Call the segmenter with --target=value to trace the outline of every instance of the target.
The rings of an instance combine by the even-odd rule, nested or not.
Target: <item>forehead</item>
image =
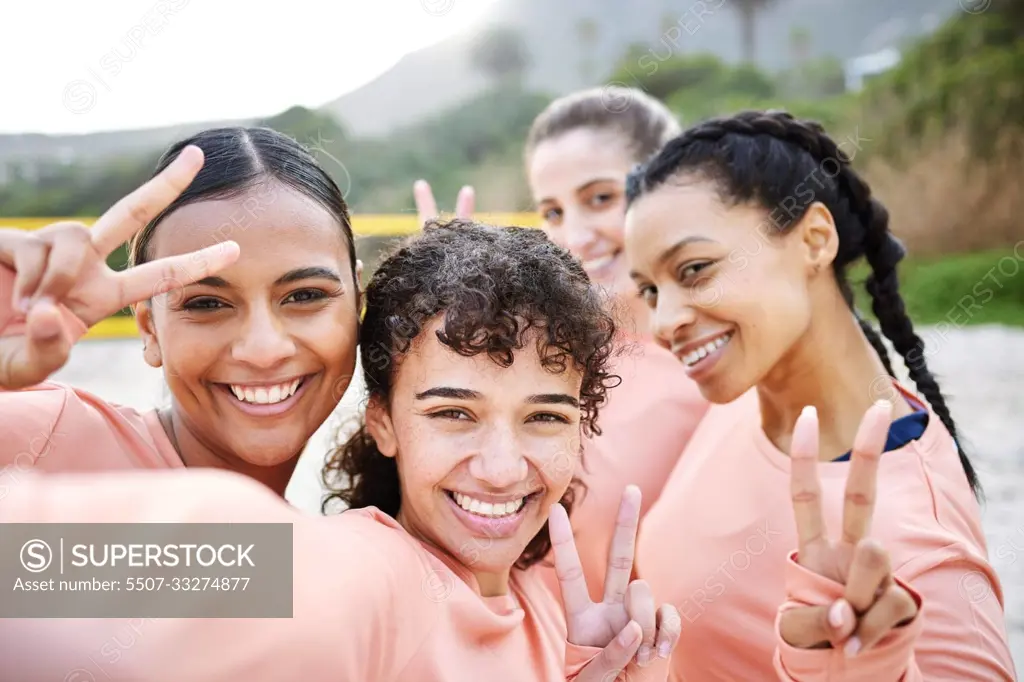
[[[235,267],[251,259],[276,259],[283,262],[297,258],[308,260],[308,253],[317,252],[328,258],[348,260],[348,249],[341,226],[333,215],[314,200],[292,189],[277,183],[268,183],[230,198],[201,201],[181,207],[165,218],[156,228],[149,249],[151,259],[190,252],[229,239],[240,245],[240,257]]]
[[[532,153],[529,170],[531,186],[537,201],[573,192],[582,185],[599,178],[610,178],[623,182],[634,161],[623,136],[613,131],[590,128],[579,128],[541,142]]]
[[[763,213],[755,208],[742,206],[728,207],[720,201],[714,187],[707,183],[677,183],[670,181],[638,198],[626,213],[625,240],[628,255],[635,270],[642,271],[653,267],[655,259],[684,239],[698,237],[725,243],[749,234],[751,225],[756,226],[763,218]]]
[[[443,327],[439,316],[425,326],[399,364],[396,380],[396,387],[418,392],[431,387],[445,385],[475,390],[486,395],[501,396],[547,392],[565,392],[577,395],[582,384],[582,374],[569,365],[565,372],[554,372],[544,367],[536,347],[535,336],[531,335],[523,348],[515,351],[513,364],[508,367],[499,366],[486,352],[470,356],[462,356],[438,340],[436,332]]]

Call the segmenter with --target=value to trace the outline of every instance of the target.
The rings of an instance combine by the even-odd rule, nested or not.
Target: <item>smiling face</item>
[[[528,169],[529,183],[546,231],[552,240],[580,259],[592,281],[619,295],[631,289],[624,256],[623,229],[625,206],[625,178],[634,161],[625,140],[614,132],[585,128],[578,128],[541,142],[531,154]]]
[[[703,182],[667,183],[640,197],[631,207],[626,222],[626,244],[632,278],[653,312],[652,321],[656,340],[680,358],[706,398],[715,403],[729,402],[764,380],[788,355],[810,327],[815,294],[812,285],[816,270],[828,265],[837,240],[827,214],[815,207],[786,235],[777,235],[766,211],[754,206],[727,206],[720,201],[713,185]]]
[[[515,353],[513,365],[503,369],[484,353],[469,357],[459,355],[436,339],[442,320],[436,317],[417,337],[410,351],[399,360],[389,406],[372,401],[367,411],[367,426],[383,456],[396,457],[402,497],[398,520],[412,534],[456,557],[476,576],[484,594],[503,594],[511,568],[547,521],[550,506],[560,500],[570,485],[580,451],[581,415],[578,405],[583,375],[570,369],[558,374],[543,367],[533,341]]]
[[[157,226],[149,250],[150,260],[186,253],[228,238],[239,243],[241,254],[235,263],[215,276],[188,286],[179,293],[159,297],[137,310],[149,364],[162,367],[173,398],[173,419],[183,457],[187,447],[201,448],[223,462],[271,467],[295,459],[339,401],[354,372],[358,321],[356,287],[343,231],[332,214],[304,195],[280,185],[269,185],[231,199],[195,202],[177,209]]]

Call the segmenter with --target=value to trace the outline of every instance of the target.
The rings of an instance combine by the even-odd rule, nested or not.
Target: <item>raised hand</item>
[[[817,414],[812,408],[805,409],[795,425],[791,449],[791,492],[798,536],[798,564],[845,587],[844,597],[829,605],[799,607],[785,611],[780,620],[781,635],[790,645],[801,648],[837,647],[843,645],[847,654],[852,655],[871,646],[892,630],[913,620],[918,611],[917,603],[907,591],[895,582],[888,552],[869,536],[876,495],[878,463],[883,452],[891,419],[891,404],[882,400],[867,411],[855,438],[845,493],[842,533],[837,541],[829,538],[822,511],[820,478],[817,470],[819,455]]]
[[[574,645],[604,648],[603,652],[582,670],[576,680],[580,682],[610,682],[625,671],[629,679],[636,679],[630,668],[647,666],[657,657],[667,660],[676,646],[681,628],[681,620],[674,606],[667,604],[657,608],[648,584],[641,580],[631,581],[636,537],[640,514],[641,494],[637,487],[630,485],[624,490],[609,555],[603,599],[599,604],[591,601],[567,513],[560,504],[553,505],[549,519],[549,530],[567,623],[568,641]]]
[[[414,185],[414,197],[421,228],[426,222],[439,216],[437,205],[430,185],[424,180],[418,180]],[[470,219],[475,211],[475,190],[470,186],[464,186],[460,191],[457,197],[455,213],[457,218]]]
[[[106,257],[145,226],[187,188],[203,165],[203,152],[196,146],[185,147],[177,159],[159,174],[114,205],[90,229],[79,223],[60,222],[34,232],[0,228],[0,264],[15,269],[11,306],[26,315],[24,334],[0,338],[0,387],[14,389],[39,383],[66,363],[72,342],[57,306],[62,305],[89,327],[123,308],[205,278],[232,264],[240,254],[236,242],[227,241],[190,253],[152,261],[118,273],[107,266]]]

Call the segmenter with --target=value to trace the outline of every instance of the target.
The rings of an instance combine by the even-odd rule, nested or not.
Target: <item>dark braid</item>
[[[845,270],[854,262],[864,256],[872,271],[865,284],[872,299],[872,310],[884,334],[903,358],[912,379],[956,442],[959,456],[970,486],[977,496],[981,490],[974,468],[959,443],[957,431],[939,386],[925,364],[924,343],[914,330],[898,288],[897,265],[906,253],[900,241],[889,231],[887,209],[873,197],[869,186],[851,167],[852,158],[814,121],[798,121],[788,113],[776,111],[745,111],[733,116],[709,120],[691,128],[667,143],[657,155],[633,170],[627,181],[627,201],[630,205],[638,196],[682,175],[715,182],[722,200],[734,205],[754,202],[770,210],[774,227],[783,234],[799,221],[813,202],[823,203],[833,216],[839,237],[839,250],[832,267],[844,299],[854,312],[861,329],[891,376],[895,376],[882,338],[856,310]],[[774,216],[782,208],[783,218]]]

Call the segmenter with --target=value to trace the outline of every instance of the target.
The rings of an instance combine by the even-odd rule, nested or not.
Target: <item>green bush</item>
[[[909,314],[915,324],[944,324],[954,327],[982,324],[1000,324],[1024,327],[1024,241],[1015,247],[975,253],[950,255],[937,258],[906,259],[899,267],[900,288]],[[870,298],[864,289],[863,283],[870,271],[862,264],[850,272],[851,282],[855,283],[858,307],[872,318]]]

